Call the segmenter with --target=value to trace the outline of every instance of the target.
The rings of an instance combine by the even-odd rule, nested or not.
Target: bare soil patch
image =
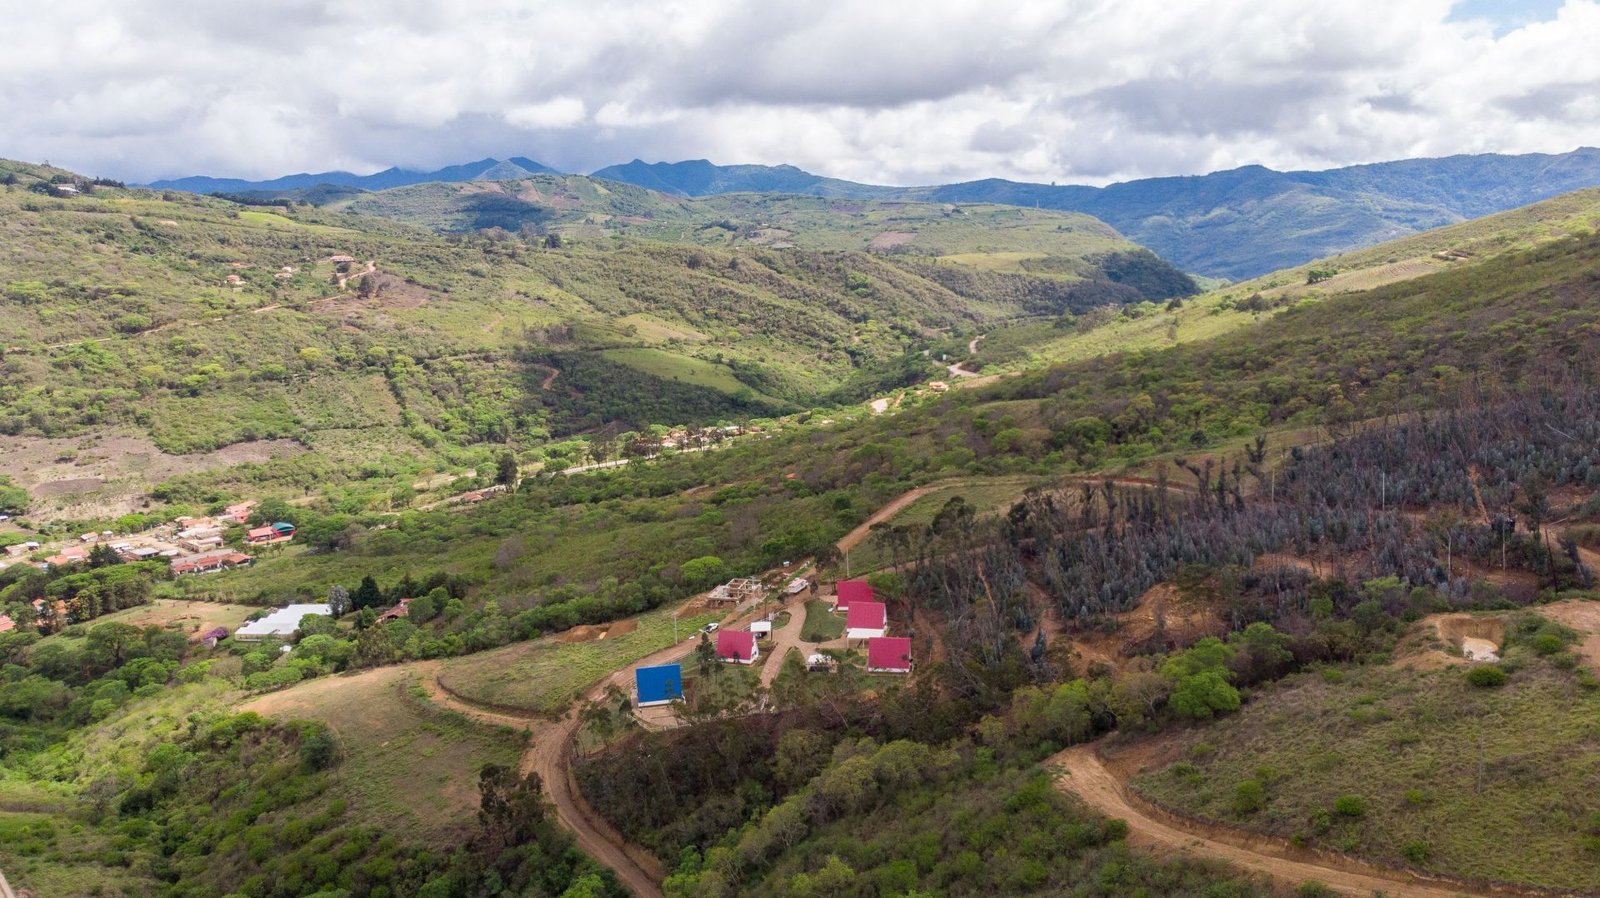
[[[885,231],[875,236],[870,242],[868,248],[875,251],[885,251],[911,242],[916,236],[915,232],[895,231]]]

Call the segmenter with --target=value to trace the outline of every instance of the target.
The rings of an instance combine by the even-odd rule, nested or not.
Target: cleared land
[[[1544,661],[1528,660],[1501,690],[1469,686],[1461,667],[1418,671],[1375,666],[1293,676],[1233,716],[1190,731],[1166,749],[1171,764],[1133,779],[1138,794],[1181,813],[1391,865],[1476,880],[1584,890],[1600,889],[1600,868],[1588,839],[1600,810],[1600,694],[1586,674],[1557,669]],[[1260,794],[1260,803],[1240,798],[1247,793]]]
[[[680,618],[674,629],[673,610],[664,609],[637,617],[637,628],[624,633],[620,624],[603,638],[571,639],[594,635],[594,628],[512,645],[500,649],[443,661],[438,677],[440,685],[463,700],[487,707],[526,713],[553,714],[565,708],[595,681],[675,642],[691,638],[702,625],[722,617],[721,613],[701,613]]]
[[[832,602],[818,599],[805,602],[805,617],[801,633],[801,639],[806,642],[819,643],[841,638],[845,632],[845,618],[832,612]]]
[[[455,713],[438,709],[421,696],[413,669],[397,666],[380,668],[353,675],[325,677],[244,703],[239,709],[282,719],[312,719],[324,722],[337,734],[346,759],[337,768],[329,799],[345,798],[357,819],[382,820],[384,827],[400,836],[434,838],[461,833],[478,806],[477,777],[483,764],[515,765],[524,743],[521,734],[511,729],[483,726]]]

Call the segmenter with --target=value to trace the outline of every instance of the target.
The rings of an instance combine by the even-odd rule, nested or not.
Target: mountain
[[[1189,278],[1090,215],[996,204],[913,202],[893,200],[840,200],[788,193],[730,193],[688,198],[616,181],[577,175],[539,175],[511,180],[416,184],[384,191],[328,194],[319,201],[330,208],[389,218],[446,232],[499,229],[558,234],[565,238],[590,239],[625,237],[703,246],[871,252],[926,260],[930,258],[996,271],[1025,273],[1064,280],[1100,278],[1111,255],[1140,254],[1141,267],[1175,280],[1180,296],[1199,291]],[[1165,289],[1141,292],[1144,299],[1164,299],[1173,294]],[[288,191],[283,197],[316,201],[308,191]]]
[[[705,162],[647,165],[640,162],[600,170],[597,175],[688,196],[720,192],[781,190],[829,197],[996,203],[1080,212],[1095,216],[1187,271],[1237,281],[1436,227],[1510,209],[1600,183],[1600,149],[1582,148],[1566,154],[1482,155],[1397,161],[1321,171],[1281,172],[1255,165],[1199,176],[1141,179],[1098,188],[1076,185],[1059,186],[991,179],[940,186],[895,188],[822,178],[788,166],[715,166]]]
[[[902,188],[873,186],[811,174],[791,165],[716,165],[706,160],[648,163],[636,159],[629,163],[602,168],[592,173],[592,177],[634,184],[672,195],[691,197],[728,193],[778,193],[858,199],[902,199],[905,192]]]
[[[153,189],[181,190],[196,193],[239,193],[301,190],[326,185],[374,190],[382,190],[413,184],[441,181],[445,182],[528,177],[532,174],[556,174],[558,170],[524,157],[513,157],[503,161],[489,158],[426,172],[407,170],[394,167],[369,175],[358,175],[343,171],[295,174],[263,181],[195,176],[153,182],[147,186]]]

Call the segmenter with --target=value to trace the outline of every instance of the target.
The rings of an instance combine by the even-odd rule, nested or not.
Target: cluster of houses
[[[248,501],[227,506],[216,516],[199,518],[181,516],[170,523],[136,536],[118,536],[110,531],[86,533],[38,563],[45,568],[72,565],[87,561],[95,544],[108,546],[122,561],[135,562],[167,559],[174,575],[212,572],[250,564],[251,555],[228,548],[224,540],[225,527],[247,523],[258,502]],[[277,522],[249,530],[246,535],[247,545],[258,547],[290,542],[295,534],[294,524]],[[14,557],[32,556],[44,547],[37,540],[5,547],[6,556]]]
[[[911,647],[909,637],[888,637],[887,607],[884,603],[877,601],[872,586],[866,580],[848,580],[837,583],[834,611],[846,615],[846,639],[866,641],[867,646],[867,671],[883,673],[909,673],[911,669]]]

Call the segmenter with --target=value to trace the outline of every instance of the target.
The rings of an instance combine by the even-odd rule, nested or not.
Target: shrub
[[[1335,801],[1333,807],[1334,812],[1340,816],[1355,818],[1362,817],[1366,811],[1365,800],[1355,795],[1341,795]]]
[[[1508,677],[1506,672],[1500,665],[1482,665],[1473,667],[1467,674],[1467,679],[1470,684],[1479,688],[1497,688],[1503,686],[1507,681]]]
[[[1425,804],[1429,797],[1426,792],[1420,789],[1413,788],[1408,790],[1404,794],[1404,799],[1408,805],[1419,806]]]
[[[1236,786],[1233,802],[1233,811],[1238,816],[1245,816],[1257,812],[1264,806],[1266,799],[1266,793],[1264,785],[1259,780],[1249,779],[1241,782]]]
[[[1406,844],[1402,850],[1403,856],[1412,863],[1417,864],[1425,863],[1431,855],[1431,851],[1425,843],[1415,841]]]
[[[1299,886],[1295,892],[1296,898],[1336,898],[1337,893],[1327,886],[1318,882],[1307,882]]]

